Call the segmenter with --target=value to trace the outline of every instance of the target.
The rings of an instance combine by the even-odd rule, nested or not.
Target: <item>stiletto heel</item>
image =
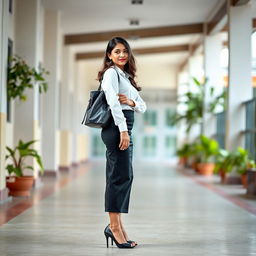
[[[107,240],[107,249],[108,247],[108,238],[110,237],[112,241],[111,240],[113,246],[113,241],[114,241],[117,247],[123,249],[125,248],[130,249],[136,247],[131,245],[133,244],[127,242],[125,243],[121,243],[123,244],[118,243],[109,227],[109,225],[105,228],[104,233]]]
[[[136,242],[132,240],[127,240],[127,243],[131,243],[130,244],[134,243],[136,247],[138,245],[137,242]],[[110,225],[109,223],[105,229],[106,230],[110,229],[109,228],[109,224]],[[113,247],[113,239],[111,239],[111,243]],[[105,231],[104,230],[104,232],[105,232]]]
[[[108,241],[108,237],[105,233],[106,240],[107,248],[109,247]]]

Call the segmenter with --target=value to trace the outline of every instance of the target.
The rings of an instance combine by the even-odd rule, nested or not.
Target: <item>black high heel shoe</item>
[[[112,245],[113,245],[113,241],[114,241],[117,247],[123,249],[130,249],[136,247],[131,245],[133,244],[126,242],[128,243],[121,243],[123,244],[118,243],[109,227],[109,225],[105,228],[104,233],[104,234],[106,238],[107,248],[109,247],[108,240],[109,236],[110,237],[112,241]]]
[[[138,245],[137,242],[131,240],[127,240],[127,243],[131,243],[130,244],[134,243],[136,247]],[[111,231],[109,227],[110,225],[109,223],[105,229],[106,230],[110,230]],[[111,238],[111,242],[113,246],[113,241]]]

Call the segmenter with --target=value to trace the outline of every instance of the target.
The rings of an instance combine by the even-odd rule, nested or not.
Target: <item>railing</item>
[[[216,116],[216,133],[215,137],[218,142],[220,147],[223,148],[225,148],[225,123],[226,115],[224,110],[223,112],[217,113]]]
[[[256,98],[251,99],[243,103],[245,107],[246,119],[246,126],[244,132],[243,132],[245,136],[245,149],[249,152],[251,157],[255,160],[256,160],[256,116],[255,118],[256,112]]]

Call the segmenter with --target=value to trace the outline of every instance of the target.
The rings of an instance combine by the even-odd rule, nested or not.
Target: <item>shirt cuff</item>
[[[132,106],[133,110],[137,110],[138,109],[138,105],[137,101],[133,100],[133,101],[135,105],[133,108]]]
[[[126,121],[123,121],[122,123],[118,125],[119,130],[120,132],[127,131],[128,131]]]

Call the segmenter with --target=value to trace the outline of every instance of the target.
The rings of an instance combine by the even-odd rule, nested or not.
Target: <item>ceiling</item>
[[[45,8],[59,10],[61,13],[61,29],[64,34],[89,33],[96,32],[156,27],[177,25],[199,23],[206,21],[209,17],[213,15],[213,11],[223,4],[224,0],[144,0],[142,5],[132,5],[130,0],[43,0],[43,4]],[[193,43],[197,41],[200,35],[192,34],[194,35],[185,35],[169,37],[148,38],[132,40],[128,40],[132,48],[154,47]],[[158,54],[153,56],[158,59],[158,61],[176,65],[182,63],[188,54],[185,52],[176,53]],[[98,43],[90,43],[79,45],[73,45],[71,48],[74,53],[81,52],[100,51],[104,51],[106,46],[106,42]],[[136,18],[140,20],[139,26],[130,26],[128,21],[132,18]]]
[[[62,14],[62,29],[65,34],[82,33],[96,32],[113,30],[132,29],[132,28],[129,24],[129,19],[134,18],[138,18],[140,21],[140,25],[135,27],[134,28],[142,28],[174,25],[189,24],[196,23],[205,21],[209,16],[214,8],[218,5],[224,2],[224,0],[144,0],[143,5],[132,5],[130,0],[42,0],[45,7],[53,9],[60,10]]]

